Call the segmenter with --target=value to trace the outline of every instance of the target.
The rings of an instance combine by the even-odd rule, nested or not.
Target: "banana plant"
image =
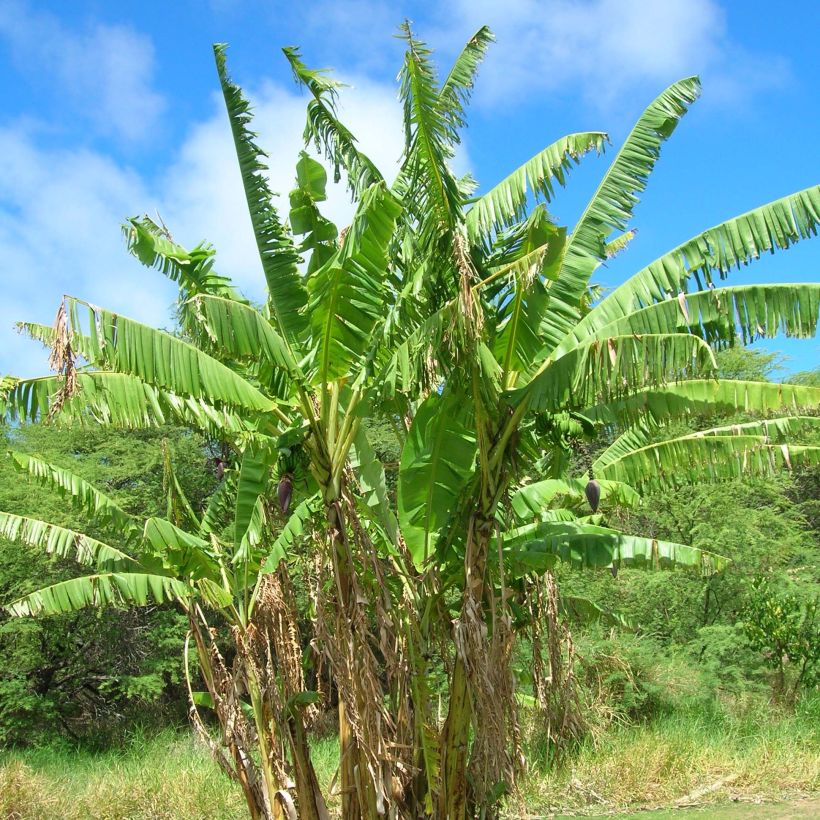
[[[229,469],[204,510],[194,512],[177,479],[166,443],[162,466],[169,517],[137,520],[100,489],[69,470],[25,453],[9,452],[13,464],[24,477],[55,492],[79,509],[90,523],[106,533],[104,542],[87,534],[40,520],[0,511],[0,536],[75,562],[90,573],[35,590],[6,605],[7,612],[17,617],[58,615],[89,607],[129,607],[174,603],[187,615],[189,626],[184,662],[193,725],[211,750],[222,769],[242,788],[252,818],[295,817],[295,803],[290,783],[294,783],[302,812],[329,817],[310,758],[306,731],[316,714],[317,693],[306,688],[298,632],[289,598],[294,594],[285,556],[306,528],[306,509],[296,509],[282,528],[278,514],[266,499],[271,495],[257,482],[245,459],[237,469]],[[199,713],[203,705],[213,710],[223,733],[217,744]],[[193,691],[189,657],[192,642],[205,692]],[[233,659],[229,664],[219,646],[217,627],[223,627],[231,641]],[[271,570],[261,573],[263,563]]]
[[[429,50],[405,24],[406,56],[399,76],[407,139],[398,174],[391,186],[337,116],[338,82],[304,64],[297,49],[284,50],[296,79],[310,94],[305,136],[346,179],[357,206],[350,227],[340,232],[320,214],[327,174],[317,161],[301,156],[287,225],[275,209],[248,103],[226,72],[224,47],[216,46],[217,64],[267,288],[267,302],[258,310],[215,272],[207,245],[187,251],[151,220],[132,220],[125,228],[133,254],[180,284],[181,339],[75,299],[65,298],[53,329],[27,325],[30,334],[50,343],[57,376],[5,384],[6,415],[17,419],[140,426],[171,421],[193,426],[236,449],[249,483],[269,489],[273,463],[258,453],[301,453],[322,509],[315,639],[328,660],[340,694],[341,793],[343,817],[376,817],[394,809],[458,819],[472,812],[491,815],[519,765],[510,651],[515,632],[512,613],[515,585],[563,560],[591,567],[695,565],[712,572],[721,559],[686,547],[625,536],[574,509],[545,481],[579,482],[567,469],[585,439],[608,435],[615,450],[584,461],[584,498],[629,500],[651,467],[660,483],[713,480],[818,461],[817,448],[798,448],[764,431],[711,434],[658,447],[668,420],[733,410],[798,412],[818,406],[818,389],[715,381],[713,349],[781,332],[800,337],[815,333],[819,293],[817,285],[714,287],[736,267],[815,234],[820,216],[820,187],[809,188],[707,230],[647,266],[601,300],[591,280],[598,266],[629,245],[631,214],[667,139],[700,91],[696,77],[672,84],[642,114],[572,232],[554,224],[546,207],[584,154],[607,147],[603,131],[572,134],[558,139],[480,197],[471,178],[456,179],[450,168],[479,64],[493,37],[484,27],[471,38],[446,76],[439,81]],[[396,518],[361,421],[371,413],[387,416],[403,442]],[[425,686],[426,658],[443,637],[450,678],[448,716],[439,733],[431,721]],[[237,502],[246,521],[262,491]],[[292,480],[284,468],[276,494],[288,499]]]
[[[450,74],[439,83],[428,49],[405,27],[408,50],[400,80],[408,127],[405,162],[395,187],[408,197],[393,248],[417,304],[397,304],[398,347],[380,362],[386,398],[408,419],[398,486],[398,515],[402,533],[418,569],[440,577],[439,595],[458,590],[448,714],[441,738],[437,815],[458,818],[474,812],[486,814],[514,777],[516,763],[514,702],[498,695],[514,689],[502,661],[510,656],[505,629],[507,587],[521,561],[543,571],[557,558],[582,566],[700,566],[712,572],[722,560],[685,547],[631,539],[593,523],[562,520],[551,509],[545,519],[518,528],[512,500],[544,480],[565,480],[573,448],[595,434],[611,437],[611,447],[583,464],[590,502],[609,480],[643,489],[758,475],[820,461],[820,449],[790,444],[792,428],[813,422],[784,416],[820,406],[818,389],[717,380],[713,350],[777,335],[807,337],[816,333],[820,286],[812,283],[717,287],[733,270],[816,234],[820,218],[820,186],[813,186],[712,227],[656,259],[602,299],[591,281],[598,267],[630,244],[632,212],[660,155],[661,147],[700,93],[696,76],[671,84],[642,113],[571,232],[553,224],[546,206],[584,152],[604,150],[607,137],[601,133],[574,134],[557,140],[480,197],[449,169],[476,70],[489,36],[474,37]],[[668,421],[742,410],[783,416],[740,432],[715,427],[692,436],[664,435]],[[312,135],[332,148],[326,132]]]
[[[53,329],[28,323],[22,329],[51,346],[55,376],[6,382],[2,401],[5,417],[19,421],[49,420],[63,424],[108,424],[129,427],[175,423],[197,428],[238,455],[233,543],[242,563],[242,598],[236,614],[250,632],[269,616],[254,606],[254,588],[268,589],[279,572],[277,563],[245,560],[255,549],[253,524],[268,506],[271,493],[287,508],[294,490],[294,464],[301,470],[307,496],[318,498],[318,510],[295,509],[322,531],[315,568],[313,638],[328,663],[339,697],[342,814],[348,817],[381,816],[412,779],[415,764],[412,737],[426,728],[416,724],[410,689],[401,678],[414,628],[409,614],[415,593],[393,512],[388,507],[384,475],[362,424],[374,399],[375,361],[385,337],[383,327],[396,298],[388,251],[403,204],[379,177],[358,187],[352,223],[341,232],[319,212],[328,176],[321,164],[303,152],[296,166],[296,186],[290,195],[289,225],[279,217],[266,175],[265,155],[251,130],[251,106],[227,73],[225,47],[216,45],[215,57],[254,233],[267,286],[267,302],[260,309],[245,299],[227,278],[215,273],[213,249],[203,243],[190,251],[177,244],[166,227],[146,218],[131,218],[123,227],[131,254],[179,284],[180,334],[165,333],[71,296],[63,297]],[[309,765],[297,791],[300,817],[325,816]],[[90,583],[104,601],[123,601],[119,575]],[[278,810],[271,786],[264,812],[246,793],[253,816]],[[199,660],[207,679],[212,658],[197,641]],[[210,573],[207,584],[221,584],[221,574]],[[199,534],[189,543],[204,551]],[[168,589],[179,590],[177,581],[162,582]]]

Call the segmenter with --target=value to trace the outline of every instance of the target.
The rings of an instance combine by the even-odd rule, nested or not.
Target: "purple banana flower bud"
[[[292,476],[286,472],[281,478],[278,485],[278,501],[280,510],[283,515],[286,515],[290,506],[292,495]]]
[[[593,513],[597,512],[600,501],[601,489],[599,484],[594,478],[586,484],[585,490],[585,494]]]

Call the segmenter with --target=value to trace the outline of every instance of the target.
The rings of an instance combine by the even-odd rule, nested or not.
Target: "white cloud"
[[[136,174],[100,154],[85,150],[45,150],[37,148],[28,133],[3,128],[0,132],[0,276],[4,297],[0,305],[1,371],[30,375],[45,371],[46,357],[37,344],[13,334],[14,321],[24,320],[50,324],[62,293],[68,293],[125,313],[143,321],[167,324],[174,290],[160,278],[147,277],[139,264],[125,256],[120,228],[123,217],[136,212],[148,196],[144,184]]]
[[[157,203],[175,238],[190,246],[206,237],[216,247],[218,269],[232,277],[249,296],[259,299],[262,295],[263,279],[245,202],[226,115],[220,99],[216,101],[214,115],[193,128],[177,160],[162,181],[162,203]],[[259,132],[259,142],[269,155],[271,189],[280,195],[276,204],[284,219],[289,208],[288,193],[294,186],[296,161],[303,144],[306,99],[294,91],[272,83],[266,83],[254,94],[255,110],[253,129]],[[361,81],[343,90],[339,116],[358,138],[360,147],[389,178],[393,178],[402,148],[401,112],[392,88]],[[353,210],[343,182],[334,185],[330,176],[327,201],[321,205],[322,213],[341,227],[349,221]]]
[[[456,0],[441,20],[446,25],[433,40],[443,37],[456,47],[455,35],[464,40],[478,25],[489,24],[497,36],[497,44],[491,49],[478,86],[478,101],[497,105],[506,101],[515,105],[534,91],[582,96],[588,105],[606,109],[629,99],[630,92],[649,86],[658,89],[671,81],[696,73],[703,74],[710,96],[723,102],[743,102],[748,94],[782,83],[788,71],[785,59],[747,53],[732,39],[724,9],[714,0],[507,0],[502,5],[490,0]]]
[[[154,53],[150,39],[126,26],[94,24],[80,30],[68,29],[55,15],[35,10],[21,0],[6,0],[0,7],[0,41],[5,40],[19,68],[38,83],[48,82],[57,98],[67,95],[77,106],[74,110],[90,120],[98,132],[131,141],[146,140],[158,122],[165,106],[163,98],[153,89]]]
[[[36,343],[13,334],[13,323],[19,319],[50,323],[62,293],[67,292],[153,325],[168,326],[175,290],[160,274],[147,271],[125,253],[119,226],[125,217],[158,210],[178,241],[190,247],[205,238],[217,248],[217,270],[228,275],[252,298],[262,299],[264,282],[252,233],[224,106],[215,94],[212,115],[192,126],[175,160],[153,180],[144,179],[134,171],[97,152],[86,150],[49,150],[38,147],[35,136],[21,129],[0,129],[0,279],[5,297],[0,306],[0,371],[32,376],[45,371],[46,356]],[[279,211],[285,218],[304,126],[306,100],[294,90],[267,82],[254,97],[257,105],[254,126],[269,156],[272,189],[281,193]],[[401,113],[392,88],[361,82],[344,92],[341,114],[353,133],[361,135],[361,147],[390,178],[402,149]],[[329,197],[321,210],[341,227],[348,222],[353,210],[343,184],[329,186]]]
[[[414,2],[390,3],[385,0],[319,0],[304,13],[304,23],[312,39],[333,44],[328,59],[382,75],[400,64],[399,42],[390,38],[404,17],[416,18],[415,33],[435,50],[437,63],[443,70],[478,26],[489,25],[497,37],[480,72],[475,102],[491,107],[516,106],[535,95],[540,103],[548,95],[581,99],[586,106],[611,113],[630,106],[634,95],[637,105],[672,81],[695,73],[704,76],[705,96],[720,104],[744,105],[755,93],[782,86],[790,74],[785,57],[742,49],[733,33],[726,3],[715,0],[503,0],[455,0],[445,5]]]

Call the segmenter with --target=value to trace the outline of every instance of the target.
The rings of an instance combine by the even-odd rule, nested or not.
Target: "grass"
[[[610,730],[596,744],[581,747],[560,770],[549,772],[536,763],[523,782],[520,796],[508,806],[509,817],[542,816],[558,812],[596,814],[670,804],[700,788],[730,777],[726,785],[703,795],[697,802],[724,801],[730,798],[778,800],[812,793],[820,789],[820,725],[816,708],[805,708],[793,716],[753,713],[738,717],[694,713],[657,718],[649,724]],[[197,819],[232,820],[246,817],[242,795],[215,767],[187,732],[169,732],[151,736],[137,733],[118,751],[99,753],[59,745],[8,751],[0,755],[0,817],[9,820],[44,820],[58,817],[73,820],[192,820]],[[327,786],[338,761],[333,738],[316,743],[314,755],[318,778]],[[535,743],[531,751],[537,760],[540,751]]]
[[[567,812],[593,814],[687,803],[707,803],[731,800],[765,801],[797,798],[820,791],[820,721],[815,700],[793,715],[780,715],[765,709],[736,716],[698,712],[659,717],[647,724],[609,730],[596,745],[586,744],[557,770],[550,773],[536,764],[525,778],[513,816]]]
[[[101,753],[61,746],[51,746],[6,753],[0,760],[0,817],[10,820],[43,820],[60,817],[64,820],[138,820],[191,820],[208,817],[217,820],[232,820],[246,816],[242,794],[217,769],[205,751],[197,746],[192,736],[186,733],[167,732],[151,737],[136,734],[121,750]]]

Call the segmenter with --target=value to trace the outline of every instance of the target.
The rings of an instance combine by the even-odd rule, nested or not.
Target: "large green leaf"
[[[820,307],[820,284],[812,283],[778,284],[767,285],[747,285],[705,290],[678,296],[646,307],[608,324],[593,332],[598,338],[629,333],[693,332],[715,345],[721,343],[733,343],[739,332],[742,343],[746,344],[760,337],[773,337],[780,333],[793,337],[803,338],[815,335]]]
[[[676,295],[693,276],[700,283],[710,283],[715,275],[725,279],[732,268],[747,264],[759,258],[763,253],[786,249],[800,240],[816,235],[820,221],[820,184],[754,209],[700,233],[652,262],[610,293],[596,308],[581,321],[562,346],[568,346],[587,337],[592,332],[641,308],[665,299],[668,293]]]
[[[298,340],[305,326],[303,311],[306,300],[306,294],[298,267],[299,257],[292,240],[283,227],[273,204],[273,195],[268,184],[266,154],[256,143],[256,134],[248,128],[252,118],[251,107],[239,86],[232,82],[227,73],[224,44],[214,44],[214,51],[218,73],[228,114],[250,217],[268,288],[268,300],[272,316],[282,337],[292,344]]]
[[[120,508],[113,499],[93,485],[69,470],[46,462],[34,456],[19,452],[10,452],[9,456],[17,469],[31,477],[41,485],[56,491],[62,497],[67,497],[89,516],[122,532],[134,534],[141,532],[141,523]]]
[[[253,413],[273,409],[274,403],[230,368],[181,339],[93,305],[86,305],[88,321],[87,333],[95,347],[90,353],[92,363],[104,370],[111,370],[136,376],[155,387],[210,402]],[[72,329],[83,331],[79,308],[86,303],[67,297],[70,308]]]
[[[561,273],[552,289],[553,299],[567,308],[567,315],[556,314],[549,340],[550,344],[570,331],[580,316],[572,311],[580,302],[586,291],[591,276],[600,261],[607,258],[607,241],[612,233],[626,231],[634,209],[659,156],[662,142],[672,134],[681,118],[700,93],[700,82],[695,76],[673,83],[647,107],[626,139],[578,221],[570,237]]]
[[[510,500],[511,509],[520,520],[528,521],[544,513],[556,498],[567,497],[576,503],[586,503],[585,490],[587,479],[547,479],[526,485],[514,493]],[[599,481],[601,492],[602,507],[615,506],[637,507],[640,502],[640,495],[629,485],[615,481]]]
[[[686,545],[629,535],[610,529],[589,524],[565,522],[541,522],[511,530],[504,535],[502,544],[505,560],[513,574],[525,574],[529,572],[542,572],[555,566],[558,559],[578,568],[588,568],[613,566],[646,569],[668,569],[676,567],[696,567],[709,574],[721,570],[730,562],[721,556]]]
[[[524,387],[507,392],[514,404],[527,400],[531,410],[554,410],[569,406],[583,408],[604,397],[613,398],[630,394],[650,385],[657,385],[715,370],[716,366],[712,351],[704,341],[695,335],[667,333],[636,336],[626,335],[591,341],[555,359],[548,359]]]
[[[234,524],[234,544],[239,546],[247,531],[258,500],[264,493],[267,487],[269,476],[270,455],[266,449],[257,447],[249,446],[242,455],[241,463],[237,485]]]
[[[310,296],[308,308],[313,340],[313,352],[317,381],[323,384],[349,374],[367,350],[372,331],[385,311],[385,281],[387,270],[387,251],[401,207],[397,199],[380,183],[368,189],[363,195],[343,245],[330,261],[311,276],[308,284]]]
[[[682,436],[676,435],[672,437],[664,434],[664,429],[648,424],[639,424],[627,430],[597,457],[592,466],[594,472],[600,472],[609,465],[664,440],[671,441],[672,439],[683,442],[689,439],[698,439],[705,436],[750,435],[762,435],[762,443],[785,443],[802,431],[820,427],[820,416],[787,416],[721,426],[703,430]],[[686,470],[686,464],[681,467]]]
[[[457,393],[440,395],[434,392],[418,407],[401,454],[398,484],[398,515],[402,533],[415,563],[420,568],[433,553],[438,537],[444,530],[456,511],[458,499],[472,475],[476,451],[476,439],[470,417],[471,405],[464,395]]]
[[[81,372],[76,375],[80,392],[60,405],[59,412],[54,417],[55,423],[80,426],[97,425],[136,429],[161,426],[174,423],[199,429],[216,438],[252,429],[256,422],[252,419],[246,420],[227,409],[214,407],[201,399],[178,396],[171,392],[154,388],[137,377],[126,374],[94,372]],[[35,422],[49,419],[55,407],[55,399],[62,386],[62,380],[55,376],[16,381],[7,393],[0,395],[0,413],[9,420]]]
[[[102,570],[112,571],[138,569],[139,563],[126,554],[109,545],[80,532],[39,520],[0,511],[0,537],[41,549],[48,553],[73,560],[84,565],[90,565]]]
[[[648,418],[657,422],[678,418],[721,413],[746,412],[768,413],[783,410],[798,411],[802,409],[820,407],[820,388],[796,385],[734,380],[694,379],[655,387],[612,401],[595,405],[583,410],[588,418],[613,426]]]
[[[631,449],[623,441],[625,453],[613,452],[608,455],[606,462],[597,462],[592,466],[596,476],[626,482],[640,489],[655,488],[729,480],[749,476],[771,476],[780,470],[799,465],[810,465],[820,463],[820,447],[800,446],[785,444],[771,444],[768,435],[752,435],[742,429],[739,435],[727,430],[723,433],[692,434]]]
[[[20,598],[5,607],[10,614],[15,617],[59,614],[73,612],[89,607],[100,607],[108,605],[125,606],[143,606],[188,598],[190,591],[189,587],[180,580],[164,576],[144,573],[104,573],[76,578],[43,588]]]
[[[554,194],[554,182],[565,186],[567,174],[573,166],[578,164],[582,155],[592,150],[602,153],[608,136],[602,132],[584,132],[565,136],[548,146],[518,168],[477,200],[466,214],[466,222],[469,238],[474,242],[482,236],[512,225],[525,216],[529,194],[550,203]]]

